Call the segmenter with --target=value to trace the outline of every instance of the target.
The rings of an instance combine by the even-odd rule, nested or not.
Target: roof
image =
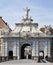
[[[11,29],[7,23],[7,22],[4,21],[0,15],[0,28],[9,28],[10,31]]]
[[[0,17],[0,26],[1,28],[6,27],[8,27],[7,23],[1,18],[3,17]]]

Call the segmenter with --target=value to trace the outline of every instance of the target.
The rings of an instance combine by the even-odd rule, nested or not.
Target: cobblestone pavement
[[[21,60],[13,60],[2,62],[1,61],[0,65],[44,65],[41,63],[37,63],[37,59],[35,60],[23,59]],[[48,65],[53,65],[53,63],[51,64],[52,63],[49,64]],[[44,64],[46,65],[48,64],[47,63]]]
[[[21,60],[12,60],[4,62],[1,62],[0,64],[12,64],[23,65],[33,65],[38,62],[36,61],[38,60],[31,60],[27,59],[23,59]]]

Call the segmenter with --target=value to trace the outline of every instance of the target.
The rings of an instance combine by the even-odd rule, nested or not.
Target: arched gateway
[[[19,59],[23,59],[27,58],[30,59],[30,58],[34,59],[39,58],[39,54],[40,56],[44,56],[42,57],[44,58],[48,56],[49,57],[53,57],[53,50],[51,48],[53,47],[52,43],[53,45],[52,41],[53,43],[53,36],[50,34],[49,29],[52,27],[48,26],[46,26],[45,25],[44,30],[45,28],[44,33],[39,30],[41,29],[38,29],[38,23],[32,21],[34,20],[29,16],[29,11],[31,10],[27,8],[23,10],[25,10],[25,16],[22,18],[21,23],[16,23],[15,28],[16,29],[12,30],[10,28],[10,31],[8,27],[10,26],[6,27],[8,28],[4,27],[6,28],[1,30],[2,31],[3,30],[3,34],[2,32],[0,39],[1,37],[2,42],[1,40],[2,44],[1,47],[2,51],[1,49],[1,54],[0,54],[3,58],[3,55],[5,59],[6,55],[8,57],[11,59],[15,59],[15,58]],[[5,31],[5,35],[4,33]]]
[[[31,48],[30,44],[23,44],[21,47],[21,54],[20,58],[23,59],[31,59]]]

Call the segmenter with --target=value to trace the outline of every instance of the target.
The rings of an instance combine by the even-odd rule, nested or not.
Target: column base
[[[0,62],[2,62],[2,57],[0,57]]]
[[[2,62],[6,61],[5,60],[5,57],[3,55],[2,57]]]
[[[32,56],[32,60],[38,59],[38,56]]]
[[[17,60],[17,56],[13,56],[13,60]]]

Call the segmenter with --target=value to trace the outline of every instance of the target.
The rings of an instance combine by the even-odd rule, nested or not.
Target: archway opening
[[[9,51],[8,57],[10,58],[8,59],[13,59],[13,51]]]
[[[43,59],[44,59],[44,51],[40,51],[39,55],[40,53],[40,58]]]
[[[31,59],[31,55],[30,44],[23,44],[21,47],[21,54],[20,58],[23,59],[27,59],[25,58]]]

